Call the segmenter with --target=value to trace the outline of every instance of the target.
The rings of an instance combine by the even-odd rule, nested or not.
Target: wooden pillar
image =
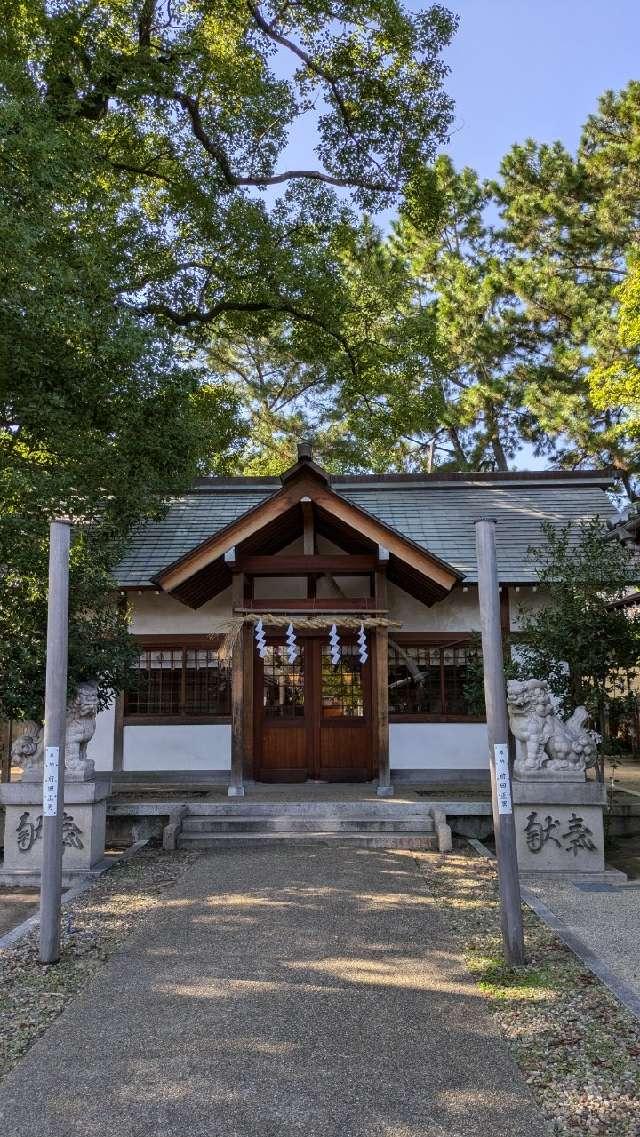
[[[243,777],[253,779],[254,775],[253,760],[253,721],[254,699],[254,629],[252,625],[246,623],[243,629],[244,646],[243,653],[243,671],[244,681],[243,704],[244,717],[243,728]]]
[[[228,796],[244,796],[244,694],[245,688],[244,679],[245,636],[244,628],[235,640],[232,656],[232,706],[231,763],[230,780],[228,788]],[[244,606],[245,573],[235,572],[232,579],[232,612]]]
[[[501,922],[505,959],[508,964],[518,966],[524,964],[524,947],[520,889],[516,851],[516,839],[508,764],[508,723],[500,611],[501,607],[496,556],[495,521],[489,517],[475,520],[479,599],[484,671],[484,684],[492,791],[493,818],[499,881]]]
[[[119,692],[115,699],[114,718],[113,751],[113,772],[119,772],[123,770],[124,732],[124,692]]]
[[[12,734],[12,725],[10,720],[5,720],[0,723],[0,782],[10,782],[11,778],[11,756]]]
[[[376,631],[374,666],[375,705],[376,713],[374,728],[374,742],[378,759],[378,778],[377,795],[381,797],[393,796],[393,788],[390,777],[389,746],[388,652],[388,628],[378,627]],[[375,574],[375,599],[377,609],[387,609],[387,590],[386,567],[380,567]]]
[[[310,498],[304,497],[301,500],[301,506],[303,514],[303,551],[304,555],[314,555],[316,550],[315,530],[313,509],[313,505]]]

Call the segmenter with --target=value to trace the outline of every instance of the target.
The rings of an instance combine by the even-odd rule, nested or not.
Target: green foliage
[[[576,705],[586,704],[598,729],[604,733],[605,711],[625,695],[629,679],[635,677],[640,659],[640,619],[612,604],[636,585],[639,571],[635,552],[608,534],[597,518],[587,522],[556,528],[549,523],[543,525],[544,545],[529,550],[546,600],[542,608],[520,609],[520,630],[513,638],[513,652],[519,677],[545,677],[566,711],[571,712]]]
[[[70,685],[90,671],[98,678],[103,703],[121,686],[130,657],[126,616],[115,603],[109,570],[133,525],[161,510],[167,497],[182,490],[196,472],[225,472],[253,459],[261,469],[279,431],[283,454],[301,421],[276,392],[282,377],[303,389],[321,375],[326,391],[359,366],[346,340],[350,295],[341,278],[341,256],[357,208],[391,207],[410,182],[417,209],[427,213],[429,197],[421,172],[446,136],[451,116],[440,55],[457,21],[439,5],[411,15],[396,0],[243,4],[226,0],[175,5],[162,0],[106,0],[80,5],[68,0],[26,0],[5,6],[0,48],[0,493],[0,715],[41,715],[44,666],[47,528],[50,516],[68,515],[80,523],[72,553]],[[291,131],[319,106],[313,161],[307,170],[283,170],[281,159]],[[268,342],[274,379],[268,383],[254,366],[254,392],[241,376],[252,353]]]
[[[610,467],[631,496],[635,496],[640,457],[637,230],[640,222],[640,186],[637,157],[640,140],[640,82],[633,81],[619,94],[607,92],[585,124],[575,155],[560,143],[542,144],[530,139],[515,145],[503,159],[498,179],[483,183],[471,169],[455,170],[447,156],[415,169],[407,183],[399,218],[386,240],[366,219],[356,231],[345,225],[329,259],[339,284],[333,324],[348,341],[351,367],[331,346],[319,372],[297,371],[297,413],[280,424],[283,440],[305,420],[323,456],[351,469],[508,469],[524,443],[557,468]],[[321,411],[316,415],[310,401],[317,398]]]

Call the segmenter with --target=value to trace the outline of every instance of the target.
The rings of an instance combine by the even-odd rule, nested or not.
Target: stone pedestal
[[[603,873],[605,869],[604,850],[603,814],[606,803],[606,789],[603,784],[565,775],[558,779],[550,780],[548,774],[538,779],[529,777],[525,782],[514,779],[512,786],[518,865],[520,872],[548,873],[566,876]]]
[[[64,794],[63,843],[63,884],[68,885],[94,873],[104,860],[107,799],[111,791],[111,778],[98,776],[88,780],[73,776],[65,778]],[[3,883],[39,883],[42,852],[42,778],[0,785],[0,801],[5,807],[4,861],[0,874]]]

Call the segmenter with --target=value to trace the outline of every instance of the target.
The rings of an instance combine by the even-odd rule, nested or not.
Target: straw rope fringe
[[[362,624],[365,628],[399,628],[403,626],[400,622],[377,616],[361,616],[344,615],[339,613],[328,615],[298,616],[294,618],[285,614],[255,613],[234,618],[219,625],[210,632],[212,638],[218,638],[222,633],[224,637],[219,648],[219,654],[222,658],[229,659],[245,625],[256,625],[261,618],[265,627],[287,627],[291,621],[297,630],[319,630],[330,629],[335,622],[341,628],[358,630]]]

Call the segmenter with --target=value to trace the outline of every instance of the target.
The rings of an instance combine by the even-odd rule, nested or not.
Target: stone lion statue
[[[94,771],[94,762],[86,757],[87,745],[95,733],[98,702],[97,684],[94,680],[78,684],[75,697],[68,705],[65,746],[65,768],[74,774],[87,773],[92,775]]]
[[[65,768],[72,773],[92,776],[94,772],[94,762],[86,757],[87,745],[95,733],[98,705],[97,682],[88,681],[78,685],[75,697],[69,702],[67,710],[65,745]],[[23,780],[32,780],[42,777],[44,758],[44,732],[41,724],[31,721],[26,723],[22,734],[13,742],[11,752],[13,764],[20,767],[23,772]]]
[[[41,725],[33,721],[29,721],[23,724],[23,733],[13,741],[11,749],[12,764],[22,768],[24,780],[32,780],[37,777],[42,777],[43,761],[43,730]]]
[[[555,713],[548,683],[543,680],[532,679],[525,681],[509,681],[507,687],[507,702],[511,729],[519,744],[514,770],[516,777],[525,778],[535,772],[548,771],[551,778],[556,771],[581,774],[596,762],[596,744],[593,734],[583,726],[589,715],[584,705],[577,708],[565,722]]]

